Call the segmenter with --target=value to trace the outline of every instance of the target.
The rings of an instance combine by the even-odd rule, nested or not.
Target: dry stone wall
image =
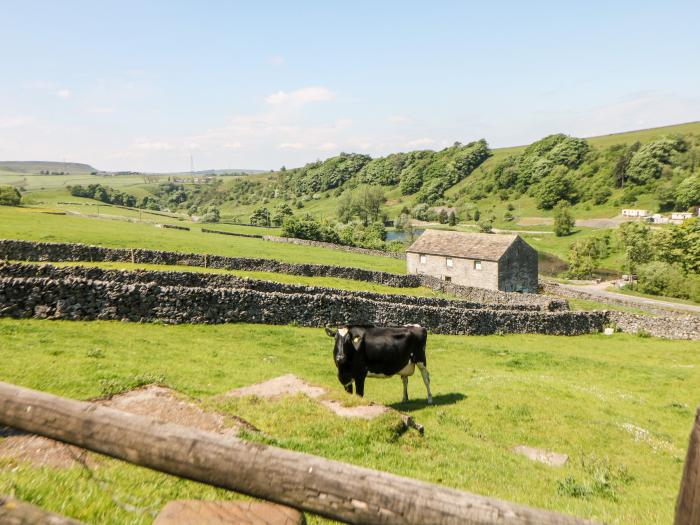
[[[417,276],[367,270],[356,268],[330,265],[286,263],[277,260],[245,257],[231,257],[203,254],[184,253],[141,249],[108,248],[72,243],[47,243],[11,240],[0,240],[0,259],[23,261],[66,261],[70,262],[87,261],[92,262],[109,261],[172,265],[198,266],[234,270],[264,271],[297,275],[334,277],[385,284],[389,286],[411,288],[421,286]]]
[[[516,311],[408,305],[326,293],[318,294],[266,292],[248,289],[163,286],[152,283],[129,284],[120,282],[69,277],[65,279],[1,277],[0,282],[0,315],[22,318],[89,320],[101,319],[143,322],[158,321],[168,323],[217,323],[240,322],[272,324],[295,324],[318,327],[333,324],[353,323],[391,325],[418,323],[435,333],[481,335],[497,333],[540,333],[562,335],[574,335],[600,331],[606,320],[605,313]]]
[[[608,322],[624,332],[641,334],[672,339],[700,339],[700,316],[689,315],[687,316],[658,316],[654,317],[645,315],[614,311],[607,311]]]
[[[538,304],[550,311],[561,311],[570,309],[566,300],[548,296],[526,293],[512,293],[473,287],[464,286],[444,281],[436,277],[423,274],[414,275],[419,278],[420,285],[436,290],[445,292],[465,300],[482,303],[496,303],[509,305],[524,304]]]
[[[551,311],[568,310],[568,304],[565,300],[533,294],[509,293],[457,285],[427,275],[395,274],[348,267],[328,265],[286,263],[270,259],[239,257],[231,257],[203,254],[193,254],[153,250],[108,248],[72,243],[48,243],[14,240],[0,240],[0,259],[19,261],[39,261],[43,262],[60,261],[75,262],[86,261],[90,262],[109,261],[172,265],[198,266],[234,270],[264,271],[297,275],[334,277],[376,283],[394,287],[412,288],[423,286],[452,294],[466,301],[479,303],[511,305],[514,309],[523,304],[537,305]]]
[[[244,288],[263,292],[300,293],[313,295],[328,294],[350,298],[360,298],[372,300],[420,306],[446,307],[466,309],[479,309],[537,311],[541,309],[541,305],[531,304],[513,304],[485,303],[429,297],[419,297],[396,294],[384,294],[362,291],[352,291],[321,287],[290,284],[248,278],[227,274],[142,270],[128,271],[81,266],[57,267],[49,264],[43,265],[0,262],[0,276],[24,278],[36,277],[57,279],[80,278],[90,280],[117,282],[127,284],[140,284],[151,283],[163,286],[178,286],[204,288]]]

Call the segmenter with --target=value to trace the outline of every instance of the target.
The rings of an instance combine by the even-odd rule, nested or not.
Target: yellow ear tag
[[[353,340],[353,341],[356,345],[360,340],[360,337],[358,336],[356,336]]]

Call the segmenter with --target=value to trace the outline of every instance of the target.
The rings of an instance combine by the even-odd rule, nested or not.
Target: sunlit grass
[[[155,377],[179,391],[201,400],[206,406],[243,417],[264,432],[273,444],[539,507],[547,508],[615,524],[670,523],[700,381],[700,347],[697,342],[661,340],[622,334],[569,337],[522,335],[476,337],[429,335],[428,360],[436,405],[426,407],[424,386],[416,375],[410,380],[411,403],[400,405],[401,382],[397,379],[367,381],[367,399],[409,412],[427,429],[423,439],[413,431],[397,435],[392,417],[367,422],[341,419],[303,396],[278,402],[250,399],[220,399],[228,390],[290,373],[328,388],[333,396],[344,397],[331,357],[331,342],[321,329],[237,324],[208,326],[0,319],[0,380],[75,398],[90,399],[117,385],[131,385],[140,377]],[[12,492],[44,507],[93,523],[151,523],[149,512],[128,512],[111,501],[111,495],[131,498],[137,507],[158,510],[167,500],[184,497],[221,498],[224,493],[109,460],[97,472],[108,482],[107,491],[79,469],[37,468],[5,462],[0,479],[0,492]],[[520,443],[570,455],[566,466],[556,469],[532,462],[510,451]]]

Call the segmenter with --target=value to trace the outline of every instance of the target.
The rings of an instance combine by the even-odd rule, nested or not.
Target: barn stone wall
[[[538,289],[538,254],[534,249],[519,237],[518,237],[503,255],[499,261],[498,266],[498,289],[507,292],[518,292],[537,293]]]
[[[429,254],[422,254],[407,251],[407,270],[410,274],[427,275],[458,285],[469,287],[478,287],[495,291],[499,290],[499,264],[494,261],[480,260],[480,269],[476,268],[475,259],[470,259]],[[447,259],[452,259],[452,267],[447,266]],[[425,263],[420,262],[421,255],[425,256]]]

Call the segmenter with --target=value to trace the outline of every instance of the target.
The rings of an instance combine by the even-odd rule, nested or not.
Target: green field
[[[367,422],[342,419],[303,395],[279,402],[253,398],[222,401],[218,396],[231,389],[290,373],[331,389],[331,397],[347,399],[335,377],[330,340],[321,329],[236,324],[215,326],[21,320],[0,319],[0,380],[79,399],[89,399],[155,380],[199,400],[205,407],[244,418],[263,431],[271,444],[526,504],[618,524],[670,523],[700,383],[700,348],[696,342],[668,341],[627,335],[566,337],[527,335],[473,337],[429,335],[427,355],[436,405],[426,407],[424,387],[415,376],[410,383],[411,403],[400,405],[401,383],[397,380],[369,380],[366,400],[387,404],[412,414],[427,430],[422,438],[413,431],[397,435],[394,415]],[[171,498],[222,498],[228,495],[201,485],[104,459],[93,474],[82,468],[40,468],[10,460],[3,460],[0,493],[11,493],[44,507],[93,523],[150,523],[153,514]],[[513,454],[512,447],[522,444],[568,454],[570,459],[564,467],[549,467]],[[114,500],[133,506],[131,512]],[[251,432],[246,439],[262,439]]]
[[[192,225],[192,231],[157,228],[151,224],[135,223],[105,219],[89,218],[65,215],[49,215],[32,208],[19,208],[0,206],[0,238],[56,242],[77,242],[110,247],[126,247],[155,249],[193,253],[205,253],[228,256],[269,258],[287,262],[341,265],[405,274],[405,261],[386,257],[350,253],[337,250],[265,241],[258,239],[202,233],[199,226]],[[260,229],[230,225],[206,225],[217,229],[240,230],[244,233]]]

